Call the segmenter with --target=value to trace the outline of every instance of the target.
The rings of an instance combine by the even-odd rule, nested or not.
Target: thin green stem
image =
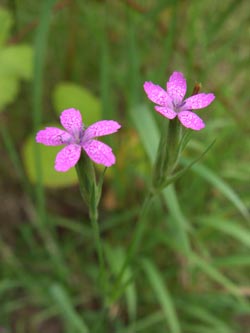
[[[79,182],[80,192],[83,199],[86,203],[90,211],[91,201],[92,197],[95,205],[95,199],[94,195],[95,195],[96,180],[94,167],[92,163],[86,155],[86,154],[82,153],[80,158],[78,162],[75,166]],[[95,208],[91,210],[94,212]]]
[[[105,267],[104,252],[101,237],[100,228],[98,222],[98,206],[101,193],[102,184],[104,173],[103,174],[99,181],[99,185],[97,185],[95,170],[92,161],[83,153],[81,157],[76,166],[77,175],[78,175],[80,189],[81,195],[84,201],[87,205],[89,210],[89,216],[93,231],[95,247],[97,253],[99,265],[99,281],[101,289],[105,297],[106,292],[107,280],[107,276]]]
[[[148,220],[149,219],[145,218],[148,211],[151,205],[153,197],[153,194],[150,190],[144,201],[142,207],[135,232],[133,240],[129,249],[127,257],[129,261],[138,250],[140,246],[147,226]]]
[[[133,235],[133,238],[128,249],[126,258],[118,275],[115,286],[113,290],[115,291],[114,295],[112,298],[113,300],[117,298],[119,292],[120,293],[119,288],[123,279],[124,274],[128,266],[135,255],[138,251],[141,245],[149,219],[146,218],[146,215],[152,203],[155,194],[150,190],[145,198],[139,215],[136,229]]]
[[[100,229],[98,222],[98,210],[97,205],[94,210],[90,212],[90,219],[93,231],[95,244],[96,250],[98,256],[99,266],[99,282],[102,290],[106,295],[106,284],[107,280],[106,277],[107,277],[106,273],[104,257],[104,252],[102,244]]]
[[[178,158],[178,149],[177,149],[180,137],[180,131],[181,127],[176,116],[176,119],[174,119],[169,122],[165,122],[161,135],[157,153],[156,160],[154,164],[153,173],[153,179],[152,177],[153,186],[156,190],[160,188],[167,178],[172,171],[177,162]]]

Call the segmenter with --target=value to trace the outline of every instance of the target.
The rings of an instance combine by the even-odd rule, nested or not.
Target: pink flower
[[[155,110],[161,114],[165,117],[169,119],[173,119],[177,116],[184,127],[191,128],[191,129],[196,130],[200,130],[206,126],[203,121],[199,116],[190,110],[204,108],[211,104],[215,97],[213,93],[200,93],[184,99],[185,94],[187,89],[186,84],[186,80],[184,76],[181,72],[173,72],[168,81],[166,85],[166,91],[158,85],[156,85],[151,82],[144,82],[144,89],[149,99],[159,105],[155,106]]]
[[[65,130],[53,127],[48,127],[38,132],[36,136],[36,142],[51,146],[66,145],[57,155],[55,161],[55,170],[62,172],[65,172],[77,164],[81,154],[82,148],[88,156],[96,163],[109,167],[115,163],[115,157],[111,148],[107,145],[95,139],[97,137],[111,134],[117,132],[121,125],[115,121],[111,120],[107,120],[99,121],[91,125],[87,128],[83,125],[81,114],[78,110],[72,108],[62,111],[60,118],[61,123]]]

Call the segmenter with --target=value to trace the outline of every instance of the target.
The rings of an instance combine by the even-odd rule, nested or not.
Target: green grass
[[[167,0],[151,1],[87,1],[77,0],[69,2],[43,1],[41,6],[30,0],[8,0],[3,5],[12,11],[15,21],[11,38],[19,36],[16,43],[30,43],[35,50],[33,82],[22,84],[18,98],[1,112],[1,136],[0,197],[1,201],[0,218],[0,332],[23,333],[111,333],[152,332],[166,333],[250,333],[249,274],[250,219],[249,214],[250,197],[249,148],[249,98],[248,88],[250,83],[249,8],[247,1],[180,1]],[[85,87],[102,101],[102,118],[118,120],[122,125],[122,131],[108,138],[117,158],[117,164],[106,173],[99,215],[99,220],[107,274],[105,281],[98,281],[99,270],[94,238],[86,207],[82,202],[78,186],[59,188],[45,188],[42,181],[43,169],[40,162],[39,145],[33,144],[39,183],[31,183],[24,167],[22,152],[26,139],[45,123],[59,121],[52,104],[52,91],[60,81],[70,81]],[[164,86],[170,74],[175,70],[182,71],[188,80],[189,94],[196,82],[201,82],[203,92],[215,92],[216,98],[209,108],[199,111],[206,124],[205,130],[193,133],[180,164],[185,166],[198,156],[216,139],[215,143],[205,156],[181,178],[154,198],[148,212],[140,215],[142,205],[150,179],[152,165],[155,157],[163,118],[154,111],[152,103],[148,101],[143,90],[144,81],[152,81]],[[132,250],[129,249],[139,216],[145,228],[143,236]],[[123,268],[128,252],[130,257]]]

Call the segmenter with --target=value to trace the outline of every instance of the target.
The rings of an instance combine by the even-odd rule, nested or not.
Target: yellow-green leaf
[[[63,187],[75,184],[77,183],[77,176],[74,168],[70,169],[69,171],[64,173],[55,171],[54,166],[54,162],[57,154],[64,146],[59,146],[55,147],[42,145],[35,142],[35,134],[28,138],[23,147],[23,159],[27,174],[29,178],[32,183],[36,183],[37,179],[37,174],[35,164],[34,149],[39,149],[42,170],[43,180],[43,184],[48,187]],[[48,126],[56,127],[59,125],[49,124]]]
[[[24,79],[28,80],[32,77],[33,63],[33,51],[31,47],[27,45],[16,45],[10,46],[4,48],[0,50],[0,77],[4,76],[8,76],[13,77],[19,79]]]
[[[74,108],[78,109],[81,113],[83,118],[83,122],[87,125],[89,125],[97,121],[101,120],[101,104],[99,99],[86,89],[76,84],[68,82],[63,82],[58,84],[55,89],[53,95],[53,101],[57,114],[59,114],[64,110],[68,108]]]
[[[3,45],[9,36],[10,29],[12,25],[13,21],[11,16],[9,12],[5,9],[2,7],[0,7],[0,47]]]
[[[14,78],[5,76],[1,77],[0,75],[0,111],[3,111],[4,107],[6,107],[9,103],[13,102],[17,95],[19,86],[18,81]]]

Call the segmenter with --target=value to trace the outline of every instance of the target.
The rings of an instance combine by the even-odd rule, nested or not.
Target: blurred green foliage
[[[72,105],[82,113],[83,118],[83,122],[87,121],[86,126],[98,121],[101,120],[101,104],[100,99],[96,97],[89,91],[83,87],[80,86],[73,83],[67,82],[62,82],[57,85],[53,93],[53,103],[56,111],[59,116],[62,111],[68,108],[72,107]]]
[[[31,47],[25,44],[21,45],[6,45],[6,41],[10,34],[11,27],[13,22],[10,13],[6,10],[0,7],[0,112],[9,104],[14,101],[17,96],[19,89],[19,82],[21,79],[26,80],[30,80],[32,76],[33,58],[33,52]]]

